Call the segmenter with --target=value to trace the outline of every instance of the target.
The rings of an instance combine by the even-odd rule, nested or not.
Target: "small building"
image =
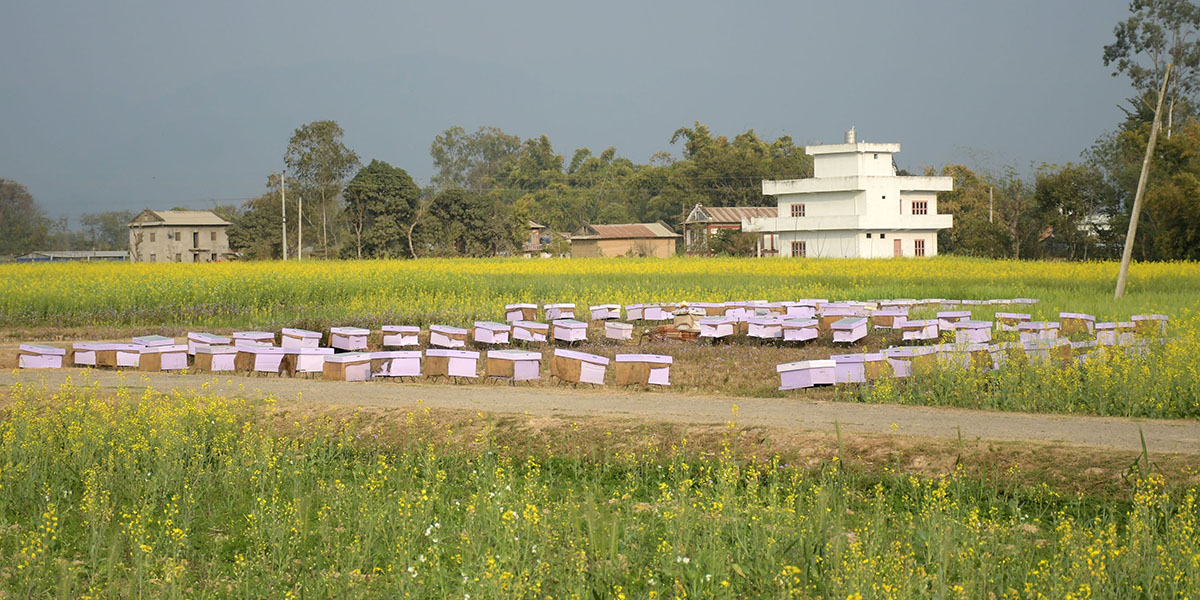
[[[742,222],[755,218],[769,218],[777,215],[777,209],[773,207],[706,207],[698,202],[684,221],[684,243],[688,255],[703,254],[711,254],[708,243],[710,237],[722,230],[742,231]],[[759,232],[758,246],[760,255],[776,255],[778,236],[773,232]]]
[[[599,225],[584,225],[570,237],[572,257],[636,256],[664,258],[676,255],[676,241],[683,236],[673,232],[665,223],[660,221],[653,223]]]
[[[86,262],[97,261],[126,261],[130,258],[127,250],[116,251],[88,250],[86,251],[35,251],[17,257],[16,262],[47,262],[70,261],[82,261]]]
[[[229,247],[227,232],[230,223],[211,211],[184,211],[180,210],[158,211],[145,209],[130,222],[129,254],[132,262],[216,262],[226,260],[232,257]]]
[[[522,251],[525,258],[531,258],[535,257],[548,258],[563,253],[565,248],[569,248],[569,236],[563,233],[553,231],[545,226],[530,220],[526,222],[529,235],[523,245]]]
[[[937,213],[937,192],[952,191],[951,177],[899,176],[891,156],[900,151],[900,143],[859,143],[852,128],[846,135],[845,143],[806,146],[805,150],[813,159],[813,178],[762,182],[762,194],[777,197],[777,216],[744,219],[742,230],[778,234],[779,256],[799,257],[868,258],[933,256],[937,254],[937,231],[953,227],[953,216]]]

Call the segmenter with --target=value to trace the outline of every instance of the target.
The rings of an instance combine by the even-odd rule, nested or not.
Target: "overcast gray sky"
[[[38,2],[8,1],[0,14],[0,174],[24,183],[52,217],[105,210],[210,206],[260,195],[269,172],[278,172],[291,131],[310,120],[334,119],[345,128],[345,142],[365,160],[378,158],[404,168],[423,184],[433,172],[428,149],[435,135],[451,126],[495,125],[522,138],[545,134],[567,158],[576,147],[616,147],[618,154],[643,163],[656,151],[680,152],[668,143],[674,129],[698,121],[729,137],[751,128],[767,139],[788,133],[799,143],[838,142],[847,126],[856,125],[861,140],[902,142],[897,163],[909,169],[955,162],[986,168],[1079,160],[1080,152],[1123,117],[1117,107],[1131,94],[1126,80],[1112,78],[1100,57],[1116,23],[1127,15],[1127,2],[1108,0],[1037,1],[645,2],[494,1],[452,2],[172,1]]]

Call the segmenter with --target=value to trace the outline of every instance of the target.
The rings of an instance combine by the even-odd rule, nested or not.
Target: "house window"
[[[873,156],[874,159],[878,159],[879,156],[878,153],[874,153]]]
[[[790,213],[791,211],[791,217],[805,217],[805,204],[801,203],[791,204]]]
[[[866,233],[866,237],[867,239],[871,239],[872,238],[872,234],[870,233]]]
[[[914,242],[914,256],[919,257],[925,256],[925,241],[921,239],[915,239]]]
[[[928,201],[922,200],[918,201],[913,201],[912,206],[912,215],[924,215],[928,214]]]
[[[215,242],[217,239],[217,235],[216,231],[211,231],[210,234],[210,241],[211,241]]]
[[[806,241],[792,241],[791,244],[791,255],[794,257],[806,257]]]
[[[175,256],[175,261],[178,262],[182,262],[181,253],[176,253]]]
[[[886,237],[884,233],[881,233],[879,237],[881,239],[885,239],[885,237]]]
[[[210,260],[213,262],[216,262],[217,260],[217,254],[212,252]]]
[[[198,248],[199,246],[199,232],[193,232],[193,240],[192,247],[194,248]]]
[[[156,253],[150,253],[149,258],[150,256],[149,261],[151,262],[155,262],[157,261],[156,257]]]
[[[152,232],[148,235],[150,235],[149,240],[152,244],[156,241],[156,233]]]
[[[178,242],[181,241],[181,232],[175,230],[174,235],[174,241]]]
[[[142,243],[143,241],[143,233],[139,232],[136,236],[136,242],[138,243]]]

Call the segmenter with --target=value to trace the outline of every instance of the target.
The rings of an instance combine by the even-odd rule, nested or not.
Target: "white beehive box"
[[[673,357],[666,355],[644,354],[617,354],[614,359],[615,381],[617,385],[650,385],[669,386],[670,368],[673,362]]]
[[[614,321],[609,321],[605,323],[605,336],[607,339],[620,340],[632,340],[633,324],[629,323]]]
[[[551,364],[551,374],[561,380],[573,383],[587,383],[597,385],[604,385],[604,378],[609,359],[605,357],[582,352],[555,348]]]
[[[336,349],[347,351],[358,351],[365,350],[368,345],[368,337],[370,333],[369,329],[354,327],[332,327],[330,330],[330,346]]]
[[[560,319],[575,319],[575,303],[556,303],[554,304],[546,304],[544,307],[544,313],[547,321],[552,321]]]
[[[240,332],[234,332],[232,335],[234,347],[240,347],[247,344],[268,344],[273,345],[275,342],[275,334],[270,332],[254,331],[244,331]]]
[[[907,308],[895,306],[887,306],[874,311],[871,316],[871,321],[874,328],[879,329],[899,329],[907,320],[909,312]]]
[[[783,341],[792,342],[799,342],[813,340],[820,336],[819,321],[811,318],[804,318],[790,319],[784,319],[781,325],[782,329],[782,337]]]
[[[425,372],[427,376],[436,376],[474,378],[478,377],[477,370],[480,353],[477,351],[433,348],[426,351]]]
[[[609,320],[620,319],[621,307],[619,304],[600,304],[598,305],[589,306],[590,316],[591,320]]]
[[[187,345],[183,344],[175,345],[166,345],[143,346],[140,351],[138,367],[141,371],[151,372],[187,369],[188,365]]]
[[[917,341],[936,340],[939,336],[939,322],[933,318],[928,320],[917,320],[907,321],[900,327],[903,341]]]
[[[505,318],[507,322],[513,322],[522,320],[529,321],[537,320],[538,305],[531,303],[516,303],[506,305],[505,310]]]
[[[723,316],[725,313],[725,303],[721,302],[693,302],[688,304],[690,307],[699,309],[704,311],[704,316]]]
[[[748,323],[747,336],[760,339],[778,339],[782,338],[782,328],[783,318],[778,316],[760,317],[755,316],[748,319]]]
[[[481,321],[475,321],[474,326],[473,337],[475,342],[482,344],[501,345],[506,345],[510,342],[511,326],[504,323]]]
[[[303,347],[301,348],[285,348],[285,370],[291,373],[323,373],[325,359],[334,354],[334,348],[320,347],[313,348]]]
[[[833,360],[810,360],[781,364],[777,365],[777,372],[780,377],[780,390],[787,390],[808,388],[820,385],[833,385],[835,381],[835,369],[836,365]]]
[[[89,366],[93,367],[98,366],[97,361],[97,352],[101,349],[104,344],[87,342],[79,342],[72,345],[73,362],[75,366]]]
[[[858,317],[859,308],[843,304],[827,304],[822,307],[820,311],[820,326],[823,331],[832,331],[832,325],[836,322],[846,318],[854,318]]]
[[[423,374],[421,368],[422,352],[418,350],[402,350],[398,351],[393,350],[372,353],[373,377],[419,377]]]
[[[956,323],[971,319],[971,311],[967,310],[947,310],[937,312],[937,319],[939,328],[939,332],[944,332],[953,331]]]
[[[1166,315],[1158,314],[1151,314],[1147,315],[1135,315],[1130,318],[1135,325],[1137,333],[1144,335],[1162,335],[1166,333],[1168,318]]]
[[[864,338],[867,334],[868,319],[864,317],[847,317],[834,322],[831,326],[833,333],[833,341],[836,343],[853,343]]]
[[[95,352],[94,365],[98,367],[114,368],[137,367],[140,359],[140,345],[129,343],[100,343],[91,345],[91,349]]]
[[[542,357],[540,353],[520,350],[488,350],[486,359],[485,370],[487,376],[515,381],[540,380],[540,364]]]
[[[419,326],[397,325],[385,325],[381,327],[382,339],[382,346],[386,348],[411,347],[418,346],[420,330]]]
[[[217,335],[204,332],[188,332],[187,337],[188,353],[194,355],[196,352],[196,347],[200,344],[204,344],[210,346],[228,346],[232,341],[230,337]]]
[[[657,303],[655,304],[645,304],[643,311],[643,320],[652,321],[657,321],[672,320],[675,305],[666,303]]]
[[[461,348],[465,347],[468,333],[466,329],[443,325],[430,325],[430,345],[443,348]]]
[[[372,353],[360,352],[348,352],[339,354],[332,354],[324,357],[323,370],[323,379],[331,381],[364,381],[372,379]]]
[[[542,343],[546,342],[549,330],[549,324],[532,321],[516,321],[513,323],[512,338],[515,340],[534,343]]]
[[[293,328],[283,328],[281,331],[281,347],[286,348],[314,348],[319,347],[322,334],[319,332]]]
[[[235,359],[235,363],[238,371],[247,372],[272,373],[279,373],[283,371],[283,361],[285,357],[285,349],[265,344],[259,344],[251,345],[245,344],[237,347],[238,352]]]
[[[159,335],[146,335],[132,338],[133,343],[143,347],[162,346],[167,346],[174,345],[174,339],[172,338]]]
[[[194,355],[194,369],[199,372],[228,372],[236,370],[235,359],[238,351],[235,347],[228,345],[212,345],[200,343],[196,345]]]
[[[644,314],[645,304],[633,304],[625,306],[626,316],[627,320],[632,321],[643,320]]]
[[[718,339],[733,336],[735,331],[736,323],[735,319],[731,317],[718,316],[700,318],[697,322],[699,329],[699,337]]]
[[[575,342],[586,341],[587,331],[587,324],[573,319],[561,319],[552,322],[552,337],[556,340],[567,342]]]
[[[1060,326],[1058,322],[1028,322],[1018,325],[1019,339],[1023,342],[1038,340],[1053,340],[1058,338]]]
[[[1083,334],[1093,334],[1096,319],[1094,315],[1082,313],[1060,312],[1060,331],[1062,335]]]
[[[841,355],[833,355],[829,357],[835,364],[834,374],[835,376],[835,383],[839,384],[852,383],[863,383],[866,381],[865,366],[866,355],[862,354],[843,354]]]
[[[1031,321],[1031,314],[1027,313],[997,312],[995,316],[998,331],[1009,332],[1017,332],[1021,323],[1026,323]]]
[[[811,319],[815,317],[817,313],[816,308],[816,301],[793,301],[791,302],[785,302],[781,303],[784,310],[784,317],[788,319]]]
[[[19,344],[18,367],[22,369],[57,369],[62,368],[66,350],[62,348],[37,344]]]
[[[969,320],[956,322],[954,326],[956,344],[977,344],[990,342],[992,337],[992,325],[991,321]]]

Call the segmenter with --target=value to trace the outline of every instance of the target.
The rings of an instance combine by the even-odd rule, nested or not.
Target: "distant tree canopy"
[[[0,178],[0,255],[19,255],[35,250],[43,249],[47,241],[51,223],[45,216],[34,198],[22,184],[12,180]]]

